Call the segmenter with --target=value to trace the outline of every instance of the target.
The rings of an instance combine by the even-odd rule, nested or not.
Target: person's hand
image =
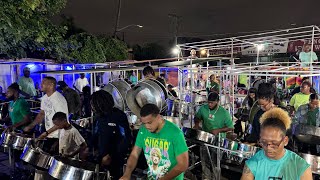
[[[33,129],[29,126],[26,126],[23,130],[25,132],[29,132]]]
[[[46,132],[42,133],[38,138],[40,140],[41,140],[47,137],[47,136]]]
[[[199,129],[200,128],[199,123],[198,125],[194,125],[193,128],[194,129]]]
[[[130,180],[130,178],[131,180],[130,175],[127,175],[125,174],[118,180]]]
[[[214,135],[218,135],[220,132],[220,131],[216,129],[214,130],[213,130],[210,132]]]

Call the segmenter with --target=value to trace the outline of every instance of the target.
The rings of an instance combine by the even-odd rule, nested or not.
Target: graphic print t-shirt
[[[45,129],[48,130],[54,126],[52,119],[55,113],[58,112],[64,112],[67,116],[68,117],[68,109],[67,102],[65,98],[58,92],[56,91],[49,97],[46,95],[43,96],[41,100],[41,111],[42,109],[45,113]],[[59,130],[57,130],[48,135],[49,138],[58,138],[59,134]]]
[[[288,150],[286,150],[285,154],[281,159],[277,160],[272,160],[265,156],[264,150],[260,150],[260,151],[253,156],[253,157],[246,161],[246,164],[255,177],[255,179],[262,180],[300,180],[300,178],[306,170],[310,165],[302,158],[293,152]]]
[[[174,124],[166,120],[165,119],[165,124],[161,130],[157,133],[151,133],[142,125],[140,129],[136,141],[135,145],[143,149],[149,168],[148,169],[148,180],[156,180],[162,177],[170,171],[177,164],[176,157],[180,155],[188,150],[184,136],[181,130]],[[182,173],[174,179],[176,180],[183,180],[184,174]]]

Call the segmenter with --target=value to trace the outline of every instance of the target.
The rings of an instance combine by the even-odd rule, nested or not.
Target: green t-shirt
[[[25,92],[31,96],[35,96],[37,95],[36,90],[35,88],[33,79],[29,77],[30,78],[27,78],[23,76],[24,77],[22,77],[18,80],[18,84],[19,84],[21,90]]]
[[[248,76],[246,75],[239,75],[239,80],[238,81],[239,83],[244,85],[247,86],[248,82]]]
[[[201,106],[196,115],[197,118],[201,120],[202,120],[202,129],[207,132],[210,132],[211,130],[223,128],[227,127],[230,128],[234,128],[232,120],[230,113],[221,106],[219,106],[215,109],[214,110],[210,110],[208,104],[204,104],[206,105]],[[225,137],[225,133],[220,133],[221,135],[221,137]]]
[[[21,98],[20,98],[15,101],[16,102],[10,101],[9,106],[9,116],[12,122],[12,125],[14,125],[22,121],[23,121],[23,119],[26,115],[30,115],[30,107],[28,103],[27,103],[25,99]],[[22,126],[21,128],[23,128]]]
[[[219,92],[219,84],[216,82],[210,82],[207,84],[207,88],[208,94],[212,88],[213,89],[218,92]]]
[[[309,102],[310,93],[309,95],[304,94],[300,92],[300,93],[295,94],[291,99],[289,103],[289,105],[294,107],[295,111],[297,111],[299,107],[300,106],[306,104],[310,103]]]
[[[319,108],[316,108],[313,110],[310,109],[307,113],[307,124],[310,124],[314,126],[317,126],[317,119],[319,115]]]
[[[146,160],[149,167],[148,170],[148,180],[156,180],[168,173],[177,163],[176,158],[178,156],[185,152],[189,151],[188,150],[184,136],[181,130],[174,124],[166,120],[165,119],[165,124],[161,130],[157,133],[152,133],[147,130],[145,126],[141,126],[137,136],[135,145],[140,148],[143,149]],[[183,180],[184,176],[184,173],[182,173],[174,179],[177,180]]]

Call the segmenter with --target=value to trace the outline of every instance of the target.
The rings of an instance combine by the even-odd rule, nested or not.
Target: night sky
[[[267,0],[263,1],[259,0],[147,0],[122,0],[121,16],[120,21],[120,28],[130,24],[140,24],[144,26],[143,28],[132,27],[124,31],[125,35],[125,41],[131,44],[141,44],[151,42],[166,42],[173,38],[174,34],[174,28],[173,21],[168,16],[168,14],[175,14],[181,16],[181,23],[178,36],[191,36],[209,39],[217,38],[222,36],[214,34],[234,33],[238,32],[259,31],[285,28],[315,24],[320,25],[320,0]],[[76,25],[93,34],[105,34],[112,35],[115,26],[117,6],[118,0],[68,0],[67,7],[63,10],[62,14],[74,17]]]

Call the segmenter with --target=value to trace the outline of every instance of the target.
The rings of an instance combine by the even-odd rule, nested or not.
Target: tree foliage
[[[80,28],[75,28],[72,18],[67,19],[67,22],[59,26],[53,24],[49,19],[52,16],[59,13],[65,6],[67,0],[0,0],[0,57],[5,58],[23,58],[27,57],[36,58],[51,58],[60,61],[72,61],[76,60],[81,63],[87,63],[104,62],[107,60],[122,60],[127,58],[127,48],[125,44],[118,40],[106,37],[98,37],[84,33]]]

